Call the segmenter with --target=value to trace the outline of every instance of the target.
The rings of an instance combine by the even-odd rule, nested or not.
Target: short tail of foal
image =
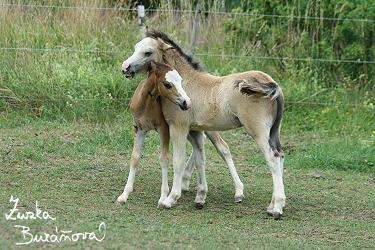
[[[266,98],[270,98],[272,100],[276,98],[280,95],[281,91],[281,87],[275,82],[260,82],[258,81],[254,78],[246,78],[236,83],[238,85],[240,92],[244,93],[249,95],[258,93],[259,94],[264,94]]]
[[[238,85],[239,91],[243,93],[248,95],[257,94],[261,94],[265,95],[264,98],[269,98],[276,101],[277,105],[277,111],[275,119],[270,131],[270,136],[269,143],[272,149],[280,153],[282,152],[279,136],[280,129],[282,120],[282,116],[284,107],[284,101],[282,93],[281,88],[276,82],[264,82],[262,83],[253,78],[245,78],[245,79],[236,83]]]

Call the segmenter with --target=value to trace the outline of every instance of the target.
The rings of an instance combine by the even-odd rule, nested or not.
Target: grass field
[[[72,233],[95,232],[99,240],[104,234],[98,230],[100,222],[104,222],[106,227],[105,239],[101,242],[89,239],[62,243],[29,243],[29,248],[50,248],[58,245],[64,248],[104,248],[108,249],[137,248],[253,248],[327,249],[334,248],[375,248],[375,199],[373,195],[375,191],[375,148],[374,137],[361,137],[360,133],[336,136],[314,130],[309,132],[297,131],[283,134],[282,139],[286,154],[284,179],[287,198],[287,202],[282,220],[277,222],[266,216],[265,210],[271,198],[272,184],[270,172],[254,142],[240,129],[220,133],[230,146],[239,175],[245,186],[245,203],[234,204],[234,188],[227,168],[211,144],[206,141],[207,173],[209,192],[204,210],[195,210],[194,203],[197,176],[192,177],[191,190],[183,194],[176,207],[169,210],[157,210],[157,202],[160,194],[161,172],[158,163],[158,140],[156,132],[148,136],[135,184],[135,190],[126,205],[117,205],[113,202],[121,193],[126,181],[131,150],[131,119],[127,118],[110,124],[70,123],[43,121],[26,121],[18,126],[0,129],[1,177],[1,214],[9,214],[14,205],[10,198],[19,198],[18,208],[21,213],[36,212],[34,202],[38,201],[38,208],[49,213],[55,220],[46,219],[26,220],[7,220],[3,215],[0,224],[2,231],[2,249],[16,248],[16,243],[28,242],[30,235],[23,237],[22,230],[14,225],[29,227],[32,235],[56,234],[60,236],[64,230]],[[293,126],[285,121],[284,127]]]
[[[209,141],[205,143],[207,180],[209,191],[205,206],[202,210],[195,210],[196,173],[192,177],[191,187],[179,200],[177,206],[169,210],[157,210],[161,181],[161,170],[158,163],[159,141],[157,133],[148,133],[133,193],[125,205],[115,205],[116,199],[123,191],[127,178],[133,141],[131,116],[128,109],[129,99],[137,85],[146,75],[141,75],[131,82],[120,73],[121,63],[129,56],[139,38],[136,20],[127,12],[96,11],[91,9],[71,9],[3,8],[1,27],[6,39],[0,39],[0,48],[42,48],[48,50],[1,50],[0,89],[0,214],[1,249],[15,249],[18,243],[27,243],[33,238],[42,241],[21,245],[29,249],[48,249],[56,247],[67,249],[138,249],[142,248],[215,249],[354,249],[375,248],[375,100],[372,75],[354,79],[340,71],[336,83],[310,62],[275,61],[243,58],[198,56],[205,69],[218,76],[253,69],[261,70],[272,76],[282,86],[286,101],[281,136],[282,145],[286,154],[284,180],[287,199],[282,219],[277,222],[265,214],[272,195],[272,178],[264,159],[254,142],[241,128],[220,133],[229,145],[239,175],[245,186],[245,201],[239,205],[234,202],[234,186],[226,166]],[[156,13],[147,20],[148,26],[168,32],[183,48],[189,48],[192,14]],[[215,16],[203,16],[196,52],[202,54],[230,53],[232,48],[225,46],[221,23]],[[250,43],[244,45],[243,56],[259,51]],[[51,0],[35,2],[54,5],[61,3]],[[80,1],[70,0],[66,4],[79,6]],[[10,197],[19,200],[16,211]],[[103,2],[94,0],[90,4],[101,7]],[[171,188],[173,172],[170,167],[169,182]],[[17,219],[17,212],[30,218]],[[32,211],[41,218],[31,219]],[[62,236],[63,242],[54,242]],[[88,52],[101,50],[106,52]]]

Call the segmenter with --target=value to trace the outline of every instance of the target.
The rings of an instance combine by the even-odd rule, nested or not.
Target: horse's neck
[[[200,73],[202,73],[193,68],[177,51],[173,50],[169,50],[167,56],[167,58],[171,58],[169,60],[172,65],[184,80],[188,79],[195,74]]]
[[[137,106],[141,106],[143,107],[151,105],[155,104],[154,103],[157,99],[160,94],[158,90],[157,86],[154,80],[152,79],[147,79],[145,83],[143,85],[139,91],[136,92],[138,92],[137,99]]]

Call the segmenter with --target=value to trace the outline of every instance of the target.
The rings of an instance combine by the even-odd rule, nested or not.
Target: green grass
[[[16,242],[24,242],[21,231],[13,225],[29,226],[31,234],[54,234],[56,230],[79,232],[95,232],[98,238],[103,235],[98,231],[99,223],[104,222],[106,226],[106,237],[103,242],[85,240],[58,244],[64,248],[104,248],[108,249],[133,248],[230,248],[289,248],[294,249],[369,248],[374,247],[374,207],[375,178],[374,137],[358,133],[353,137],[338,138],[314,131],[308,132],[282,133],[286,156],[284,178],[287,200],[282,221],[275,221],[266,216],[265,210],[271,198],[272,179],[263,157],[252,140],[240,129],[220,133],[230,146],[239,175],[245,186],[245,201],[239,205],[234,203],[234,188],[227,168],[211,144],[206,142],[208,193],[207,202],[203,210],[195,210],[194,203],[196,184],[196,174],[192,178],[191,190],[183,194],[176,207],[169,210],[160,210],[156,208],[160,192],[161,174],[158,158],[158,139],[156,133],[150,133],[147,138],[141,163],[135,182],[135,189],[126,205],[117,205],[113,202],[121,193],[126,182],[132,146],[131,121],[129,117],[111,124],[67,123],[44,121],[30,121],[26,124],[9,129],[0,129],[1,180],[0,178],[2,214],[7,214],[14,204],[9,202],[11,195],[20,199],[20,211],[35,211],[35,201],[39,208],[50,213],[57,220],[29,220],[7,221],[3,215],[0,224],[4,231],[2,241],[4,248],[14,248]],[[31,243],[29,247],[53,247],[58,243]],[[172,179],[172,169],[169,174],[170,186]],[[284,122],[284,127],[292,125]]]

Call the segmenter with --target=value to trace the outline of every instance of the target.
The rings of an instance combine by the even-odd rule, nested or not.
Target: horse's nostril
[[[124,70],[122,70],[122,73],[125,74],[127,72]]]
[[[188,109],[186,101],[183,101],[181,105],[180,106],[181,109],[183,110],[187,110]]]

